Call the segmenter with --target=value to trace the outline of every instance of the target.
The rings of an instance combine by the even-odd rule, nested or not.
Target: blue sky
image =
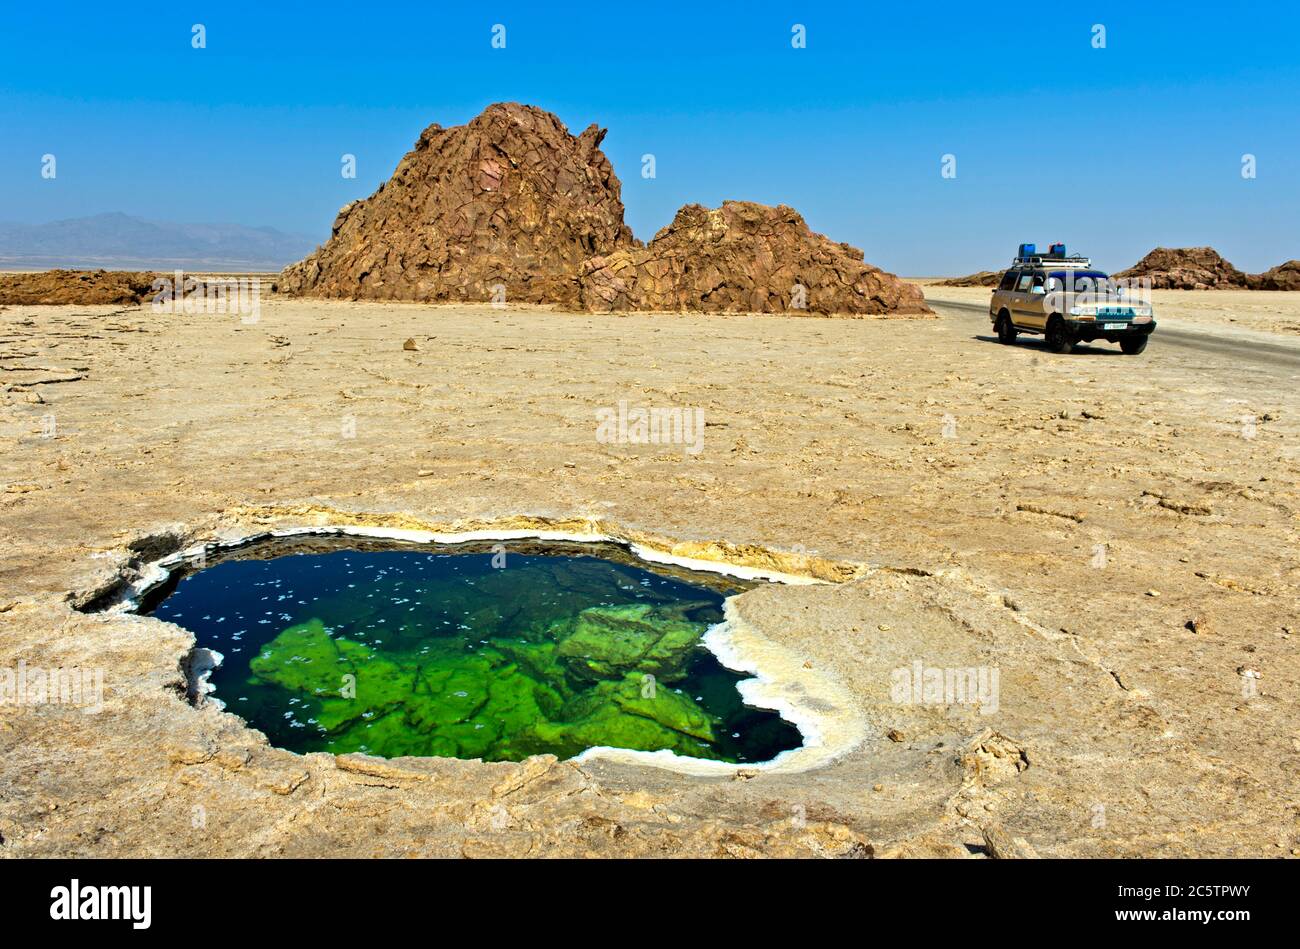
[[[1117,270],[1157,245],[1213,245],[1244,270],[1260,270],[1300,254],[1300,5],[1142,2],[1015,5],[960,3],[652,3],[612,5],[321,3],[301,6],[233,3],[6,3],[0,16],[0,220],[34,223],[114,210],[160,220],[268,225],[324,239],[339,206],[372,192],[429,123],[462,124],[495,100],[525,101],[556,112],[575,134],[593,120],[610,130],[603,146],[623,182],[628,224],[646,240],[684,203],[744,199],[795,206],[815,229],[865,249],[868,261],[907,275],[959,273],[1003,264],[1020,241],[1063,241]],[[339,175],[344,152],[357,155],[357,179]],[[45,153],[57,155],[57,179],[39,175]],[[207,48],[191,48],[191,26],[206,26]],[[807,48],[791,48],[791,26],[806,26]],[[644,153],[656,155],[656,179],[639,175]],[[1242,178],[1242,155],[1256,155],[1257,178]],[[491,48],[491,28],[506,26],[506,49]],[[944,154],[956,156],[956,178],[940,176]],[[1094,23],[1106,28],[1106,49],[1092,48]]]

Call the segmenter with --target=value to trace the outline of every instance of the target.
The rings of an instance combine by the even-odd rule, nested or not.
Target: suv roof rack
[[[1060,256],[1053,256],[1049,254],[1018,256],[1013,259],[1012,267],[1021,266],[1043,267],[1054,266],[1063,269],[1082,269],[1091,267],[1091,259],[1080,255]]]

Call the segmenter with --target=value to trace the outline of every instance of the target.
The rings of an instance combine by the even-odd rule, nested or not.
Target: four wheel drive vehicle
[[[1101,339],[1119,344],[1125,355],[1141,354],[1156,325],[1150,301],[1135,299],[1103,272],[1093,269],[1089,258],[1066,255],[1064,245],[1054,244],[1048,254],[1037,254],[1034,245],[1024,245],[992,294],[989,315],[1001,343],[1012,344],[1020,332],[1044,335],[1049,350],[1059,353],[1070,353],[1076,344]]]

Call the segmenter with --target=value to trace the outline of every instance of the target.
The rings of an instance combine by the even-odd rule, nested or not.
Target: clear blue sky
[[[1004,263],[1020,241],[1065,241],[1111,269],[1127,266],[1153,246],[1212,244],[1243,269],[1260,270],[1300,254],[1300,5],[1292,3],[1124,2],[1009,4],[864,2],[563,4],[550,13],[537,3],[318,3],[281,11],[272,3],[6,3],[0,16],[0,220],[32,223],[115,210],[160,220],[268,225],[325,239],[338,206],[373,192],[428,123],[461,124],[493,101],[517,100],[555,111],[575,134],[593,120],[610,129],[604,147],[623,182],[628,223],[646,240],[685,202],[715,205],[728,198],[792,204],[819,231],[864,248],[870,262],[910,276],[964,272]],[[358,177],[347,181],[338,173],[344,152],[357,155]],[[39,161],[46,152],[57,155],[57,179],[42,180]],[[656,154],[657,179],[640,178],[641,155]],[[494,23],[507,26],[505,50],[490,48]],[[194,23],[206,25],[207,49],[191,48]],[[790,46],[794,23],[806,25],[807,49]],[[1257,156],[1257,179],[1240,175],[1244,153]],[[956,155],[956,179],[940,177],[944,154]],[[1093,23],[1106,26],[1106,49],[1092,48]]]

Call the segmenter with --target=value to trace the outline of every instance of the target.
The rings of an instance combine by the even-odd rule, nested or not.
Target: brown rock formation
[[[129,305],[141,303],[152,297],[151,287],[153,280],[161,275],[152,272],[52,270],[36,273],[0,273],[0,305],[83,305],[102,304]]]
[[[1250,288],[1255,290],[1300,291],[1300,260],[1290,260],[1261,274],[1252,275],[1248,276],[1248,284]]]
[[[855,315],[929,312],[920,289],[863,262],[863,252],[810,231],[800,214],[786,206],[770,207],[749,202],[726,201],[719,210],[688,204],[646,247],[625,249],[587,261],[580,278],[582,306],[589,310],[683,310],[717,312],[839,313]]]
[[[500,284],[508,302],[548,303],[567,308],[793,312],[868,314],[929,312],[919,289],[864,263],[861,251],[810,232],[800,215],[788,208],[731,201],[715,212],[690,204],[644,249],[624,223],[619,182],[599,145],[605,133],[594,124],[575,139],[554,115],[533,107],[507,103],[490,106],[467,125],[450,129],[430,125],[387,183],[369,198],[341,209],[327,244],[283,272],[276,288],[285,293],[341,298],[446,301],[489,301]],[[805,307],[793,296],[796,283],[806,288]]]
[[[983,271],[965,276],[950,278],[936,282],[935,286],[966,287],[996,287],[1006,271],[1001,269],[994,271]]]
[[[1178,248],[1160,248],[1153,250],[1132,267],[1113,275],[1117,278],[1149,278],[1156,289],[1188,289],[1245,288],[1248,284],[1248,276],[1233,266],[1211,247]]]
[[[446,301],[485,301],[493,298],[493,285],[503,285],[506,301],[576,305],[576,276],[585,258],[635,245],[631,230],[624,224],[619,181],[599,146],[606,132],[593,124],[575,138],[555,116],[536,107],[505,103],[492,105],[466,125],[447,129],[431,124],[399,164],[391,179],[369,198],[349,204],[340,211],[327,244],[283,272],[278,289],[289,293],[341,298]]]

